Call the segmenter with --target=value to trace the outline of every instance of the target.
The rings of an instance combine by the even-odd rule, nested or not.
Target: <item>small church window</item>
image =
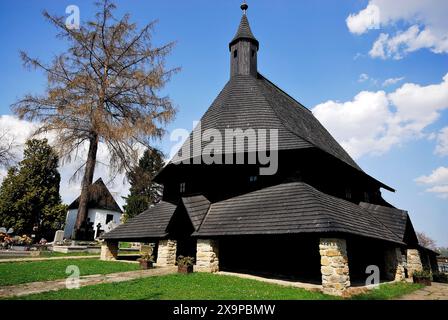
[[[255,50],[253,50],[251,52],[253,58],[255,55]]]
[[[235,59],[238,55],[238,50],[235,50],[233,56],[234,54],[234,57]]]
[[[370,196],[368,192],[364,192],[364,201],[366,202],[370,202]]]
[[[186,183],[180,183],[180,192],[183,193],[186,191]]]
[[[346,199],[351,199],[352,197],[352,195],[351,190],[348,186],[345,190]]]

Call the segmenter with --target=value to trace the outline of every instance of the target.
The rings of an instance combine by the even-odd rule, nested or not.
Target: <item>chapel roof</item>
[[[123,213],[120,207],[117,203],[107,187],[101,178],[100,178],[89,187],[89,198],[87,206],[90,209],[100,209],[113,211]],[[78,209],[79,206],[80,196],[72,202],[67,209],[71,210],[74,209]]]

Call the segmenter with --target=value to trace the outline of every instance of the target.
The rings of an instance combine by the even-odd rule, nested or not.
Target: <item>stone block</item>
[[[344,239],[335,239],[324,238],[320,239],[319,250],[321,257],[322,288],[324,293],[334,295],[343,296],[345,292],[350,286],[349,269],[346,248],[346,243]]]
[[[161,240],[160,239],[158,248],[157,265],[162,267],[167,266],[174,266],[176,262],[176,258],[177,244],[175,240],[165,239],[166,240]]]
[[[195,270],[199,272],[206,272],[213,273],[219,271],[219,254],[218,243],[216,240],[202,239],[198,239],[197,244],[196,262],[196,266]]]
[[[112,241],[105,241],[102,245],[101,247],[100,260],[105,261],[112,261],[117,259],[118,253],[118,242]]]

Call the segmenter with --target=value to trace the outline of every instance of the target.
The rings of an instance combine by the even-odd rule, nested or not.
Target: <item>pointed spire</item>
[[[247,16],[247,12],[248,6],[246,2],[244,2],[241,6],[243,13],[239,27],[237,32],[235,36],[232,40],[229,45],[229,48],[239,40],[243,39],[248,40],[252,42],[256,45],[257,49],[259,48],[259,43],[258,41],[253,34],[251,30]]]

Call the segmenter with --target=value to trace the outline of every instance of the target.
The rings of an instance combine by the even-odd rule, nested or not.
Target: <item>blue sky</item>
[[[383,0],[309,1],[276,1],[258,0],[249,2],[248,15],[252,30],[260,42],[259,71],[306,106],[314,111],[316,115],[352,155],[366,172],[396,189],[396,193],[383,192],[386,199],[398,207],[408,210],[417,231],[423,231],[435,239],[440,246],[448,246],[448,150],[448,130],[442,131],[448,124],[448,87],[443,79],[448,72],[448,26],[439,18],[440,14],[448,15],[448,6],[441,1],[407,0],[405,9],[399,10]],[[179,109],[178,117],[167,129],[183,128],[191,130],[193,121],[199,119],[229,79],[229,60],[228,43],[235,34],[241,16],[240,1],[118,1],[118,15],[128,11],[140,26],[158,18],[154,41],[158,45],[175,39],[177,45],[168,59],[169,66],[182,66],[182,72],[175,76],[165,89]],[[0,2],[0,62],[0,114],[3,120],[0,126],[14,126],[9,106],[24,94],[42,92],[46,80],[41,73],[24,70],[17,51],[22,50],[45,61],[65,49],[65,44],[55,37],[56,30],[42,18],[42,9],[64,16],[67,5],[74,4],[80,7],[81,21],[91,18],[93,10],[92,1],[15,0]],[[78,183],[68,184],[68,175],[62,175],[67,185],[62,192],[65,202],[76,198]],[[117,196],[126,194],[126,183],[117,183],[111,187]],[[172,145],[167,137],[157,144],[168,154]],[[25,123],[17,121],[16,134],[25,133]],[[386,79],[395,79],[396,84],[384,85]]]

